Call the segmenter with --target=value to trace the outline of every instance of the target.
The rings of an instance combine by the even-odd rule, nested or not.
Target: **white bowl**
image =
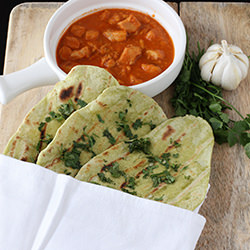
[[[135,10],[151,15],[167,30],[173,41],[175,52],[173,62],[164,72],[152,79],[143,83],[130,87],[138,90],[151,97],[155,96],[167,88],[175,79],[178,75],[181,69],[185,55],[186,41],[186,35],[184,26],[181,20],[177,14],[168,4],[161,0],[70,0],[61,6],[54,14],[49,21],[46,28],[44,36],[44,47],[45,57],[25,69],[6,75],[0,76],[0,103],[5,104],[21,93],[30,89],[50,84],[54,84],[59,80],[63,80],[66,75],[57,65],[56,56],[56,51],[57,45],[64,31],[75,21],[82,16],[101,9],[110,8],[123,8]]]
[[[58,42],[64,31],[75,21],[79,18],[92,12],[107,8],[123,8],[135,10],[151,15],[167,30],[173,41],[175,51],[173,63],[163,72],[161,74],[150,80],[140,84],[132,86],[130,87],[138,90],[151,97],[155,96],[164,90],[173,82],[180,72],[184,59],[186,44],[186,35],[184,26],[179,16],[168,4],[161,0],[115,0],[70,0],[60,7],[54,14],[49,21],[44,34],[44,49],[46,61],[56,74],[58,75],[59,79],[64,79],[66,74],[58,67],[56,60],[56,50]]]

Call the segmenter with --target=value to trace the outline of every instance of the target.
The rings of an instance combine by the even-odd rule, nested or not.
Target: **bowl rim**
[[[180,32],[183,36],[181,45],[179,49],[178,58],[174,52],[174,58],[170,66],[161,73],[155,77],[145,82],[134,85],[128,86],[130,87],[139,90],[147,87],[152,85],[155,81],[159,81],[163,78],[178,66],[183,60],[183,55],[185,55],[186,46],[187,40],[186,35],[186,31],[183,22],[178,14],[169,4],[162,0],[149,0],[157,2],[163,6],[171,13],[181,32]],[[61,14],[63,12],[73,4],[76,2],[82,0],[70,0],[61,6],[55,11],[55,12],[49,20],[45,30],[43,39],[44,51],[45,56],[46,60],[49,65],[60,78],[65,78],[67,74],[59,67],[57,63],[54,59],[49,45],[50,41],[50,36],[55,22]],[[102,9],[101,5],[96,11]],[[175,49],[175,44],[171,36],[173,43]],[[166,88],[167,87],[172,84],[170,83]],[[140,11],[139,9],[136,10]]]

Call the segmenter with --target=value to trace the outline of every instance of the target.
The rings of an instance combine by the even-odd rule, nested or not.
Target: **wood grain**
[[[4,74],[6,74],[20,70],[32,64],[44,56],[43,47],[43,35],[47,22],[55,11],[63,3],[25,3],[17,6],[11,12],[10,17],[7,41],[4,69]],[[51,90],[52,86],[33,89],[22,94],[17,97],[7,105],[0,105],[0,132],[1,136],[0,145],[0,152],[2,153],[10,137],[16,130],[29,110],[44,97],[49,90]]]
[[[250,161],[245,155],[243,149],[239,146],[235,146],[231,148],[225,145],[221,146],[215,145],[212,162],[211,177],[210,181],[211,187],[207,199],[200,212],[206,217],[207,222],[199,241],[196,249],[221,249],[246,250],[250,249]],[[199,3],[183,2],[180,6],[180,15],[183,21],[188,34],[190,51],[197,51],[197,41],[201,43],[201,48],[206,48],[212,39],[214,43],[219,43],[223,39],[242,48],[246,55],[250,55],[250,4],[246,3]],[[248,76],[234,92],[223,92],[223,96],[245,115],[250,112],[250,73]],[[240,119],[235,112],[230,112],[230,116],[234,119]]]
[[[196,248],[200,250],[207,249],[215,250],[219,249],[238,250],[250,249],[250,161],[245,155],[242,148],[238,146],[230,148],[226,145],[220,146],[216,145],[214,149],[210,182],[211,186],[207,199],[200,211],[206,217],[207,222]],[[185,25],[189,37],[190,51],[196,50],[196,41],[200,42],[201,46],[206,48],[211,40],[219,43],[221,39],[225,39],[230,43],[240,46],[246,54],[250,56],[250,5],[246,3],[228,3],[184,2],[180,4],[180,15]],[[43,57],[43,34],[48,20],[61,3],[25,3],[16,7],[11,13],[10,20],[5,61],[4,73],[10,73],[26,67]],[[41,100],[52,87],[49,86],[28,91],[14,99],[10,104],[0,107],[0,152],[2,152],[10,136],[14,133],[26,114],[34,104]],[[223,92],[225,98],[238,108],[243,115],[250,113],[250,74],[247,79],[243,82],[238,89],[232,92]],[[173,116],[173,110],[169,102],[174,90],[174,84],[154,99],[162,106],[169,118]],[[178,11],[177,3],[170,3]],[[237,116],[232,112],[231,117],[238,120]]]

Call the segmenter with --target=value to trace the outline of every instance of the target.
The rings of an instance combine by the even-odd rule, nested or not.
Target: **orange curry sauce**
[[[58,44],[56,53],[57,63],[62,70],[67,73],[76,65],[93,65],[105,68],[118,80],[120,84],[128,86],[138,84],[149,80],[158,75],[171,65],[174,57],[174,46],[171,38],[165,29],[154,19],[148,15],[135,11],[124,9],[105,9],[83,17],[74,22],[65,32],[62,36]]]

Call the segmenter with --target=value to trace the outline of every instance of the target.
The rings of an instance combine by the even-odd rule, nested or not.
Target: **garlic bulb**
[[[249,61],[248,57],[244,54],[240,48],[234,45],[228,45],[226,41],[222,39],[221,44],[215,44],[209,47],[206,52],[201,58],[199,62],[199,66],[201,71],[201,76],[203,80],[210,82],[223,88],[227,90],[231,90],[236,89],[242,79],[243,80],[247,75],[249,65]]]

